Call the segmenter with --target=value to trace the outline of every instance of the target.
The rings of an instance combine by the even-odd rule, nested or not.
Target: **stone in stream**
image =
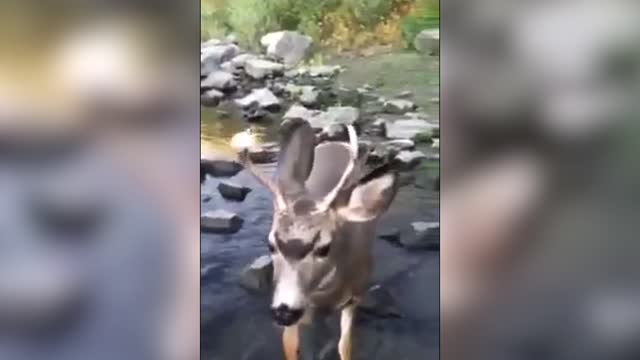
[[[427,159],[427,156],[423,152],[419,151],[401,151],[394,157],[393,162],[395,167],[402,171],[407,171],[412,170],[418,166],[423,160]]]
[[[283,88],[291,96],[299,100],[302,105],[314,107],[313,106],[317,105],[320,97],[320,91],[316,87],[309,85],[301,86],[293,84],[288,84]]]
[[[407,139],[395,139],[397,140],[392,140],[386,141],[381,143],[380,146],[388,148],[397,151],[397,152],[405,150],[413,150],[415,149],[415,145],[414,141]]]
[[[395,298],[388,289],[380,285],[374,285],[367,291],[357,309],[365,313],[376,317],[389,318],[397,318],[404,316],[398,308]]]
[[[252,162],[256,164],[266,164],[273,163],[277,162],[277,159],[280,152],[279,143],[264,143],[254,147],[249,148],[249,157]]]
[[[413,96],[414,95],[412,91],[407,91],[409,90],[401,92],[397,96],[397,98],[404,99],[408,98],[412,98]]]
[[[201,105],[208,107],[214,107],[218,106],[220,102],[224,97],[224,93],[216,89],[210,89],[205,92],[206,93],[201,94],[201,100],[200,98]]]
[[[258,106],[259,108],[264,109],[270,111],[276,111],[280,110],[280,101],[270,90],[266,88],[260,89],[254,89],[251,93],[244,97],[240,99],[235,100],[235,103],[241,108],[246,109],[254,105]]]
[[[401,242],[406,249],[418,249],[437,250],[439,249],[440,231],[440,222],[414,222],[412,225],[413,233],[411,237],[401,239]]]
[[[338,65],[319,65],[310,67],[305,71],[309,76],[314,77],[330,77],[334,76],[338,74],[342,71],[342,67]]]
[[[417,136],[424,133],[433,133],[438,126],[430,123],[422,119],[413,118],[411,119],[387,120],[384,121],[385,137],[392,139],[413,139]]]
[[[440,51],[440,38],[439,29],[425,29],[418,34],[415,38],[413,43],[416,50],[424,54],[431,55],[439,55]]]
[[[283,73],[285,68],[283,64],[261,59],[248,59],[245,63],[244,67],[247,74],[254,79],[259,80],[263,79],[268,76],[277,75]]]
[[[399,114],[401,115],[412,111],[416,109],[417,107],[415,103],[409,100],[403,99],[394,99],[392,100],[386,100],[384,103],[384,112],[391,114]]]
[[[279,31],[267,34],[262,37],[260,42],[262,46],[266,47],[267,55],[283,60],[287,67],[293,67],[303,60],[306,55],[308,50],[312,43],[311,37],[303,35],[299,33],[291,31]]]
[[[255,260],[245,268],[242,271],[239,282],[242,287],[248,290],[261,293],[268,293],[271,289],[273,274],[273,266],[271,257],[267,255],[263,255]]]
[[[244,220],[235,214],[224,210],[213,210],[201,215],[201,231],[206,233],[227,234],[233,234],[240,230],[243,224]]]
[[[401,233],[400,229],[393,227],[389,228],[387,228],[380,231],[378,235],[379,238],[394,244],[399,244],[401,235]]]
[[[201,89],[209,89],[213,88],[219,90],[226,91],[235,89],[237,85],[233,75],[225,71],[217,70],[210,73],[205,79],[201,81]]]
[[[205,194],[201,196],[201,202],[206,203],[211,201],[212,200],[212,196],[207,194]]]
[[[240,202],[244,201],[247,195],[252,191],[251,189],[234,183],[228,182],[220,182],[217,187],[218,190],[222,197],[228,200]]]
[[[205,43],[203,48],[201,46],[201,75],[205,76],[218,69],[219,69],[221,64],[230,60],[236,56],[239,52],[239,48],[234,44],[226,44],[222,43],[214,44],[209,44]]]
[[[201,159],[201,164],[200,168],[201,174],[207,174],[214,177],[231,177],[236,175],[243,169],[242,165],[238,163],[233,161],[213,159]]]
[[[257,55],[247,53],[246,54],[242,54],[235,56],[232,60],[231,58],[230,62],[235,68],[245,68],[247,61],[259,59]]]

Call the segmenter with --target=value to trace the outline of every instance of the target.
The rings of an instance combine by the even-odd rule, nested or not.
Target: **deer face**
[[[343,225],[350,222],[369,222],[374,220],[387,209],[395,194],[396,175],[381,168],[365,176],[362,170],[367,154],[358,155],[357,137],[353,128],[348,127],[350,143],[331,142],[315,146],[315,136],[308,123],[304,122],[295,126],[281,142],[282,153],[278,165],[277,178],[275,182],[265,178],[253,167],[245,153],[240,156],[246,167],[274,194],[274,214],[272,227],[267,240],[274,266],[274,282],[275,288],[272,303],[272,313],[277,323],[284,326],[291,326],[301,319],[307,308],[313,305],[314,295],[333,290],[342,276],[350,276],[341,272],[341,266],[348,255],[344,250],[344,243],[349,240],[340,236]]]

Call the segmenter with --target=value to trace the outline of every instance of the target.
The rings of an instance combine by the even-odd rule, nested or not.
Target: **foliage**
[[[401,44],[404,31],[413,33],[423,25],[426,13],[429,21],[434,13],[438,14],[438,0],[202,0],[202,10],[201,14],[203,38],[220,37],[228,33],[234,33],[245,46],[257,46],[260,36],[268,32],[278,30],[296,30],[311,36],[317,43],[336,50],[356,49],[376,44]],[[411,13],[410,20],[404,18]]]
[[[440,17],[439,12],[439,0],[418,0],[414,11],[404,19],[401,26],[403,39],[405,44],[408,48],[413,48],[413,41],[419,32],[425,29],[435,28],[439,27],[439,21]]]

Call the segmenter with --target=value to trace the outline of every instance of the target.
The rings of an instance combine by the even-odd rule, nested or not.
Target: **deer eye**
[[[275,246],[270,242],[268,242],[268,249],[271,254],[274,254],[276,251]]]
[[[328,256],[330,249],[330,244],[328,244],[321,247],[320,247],[314,251],[314,255],[320,258],[324,258]]]

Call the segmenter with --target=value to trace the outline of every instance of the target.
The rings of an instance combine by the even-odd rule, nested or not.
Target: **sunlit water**
[[[242,229],[234,235],[202,234],[201,241],[201,287],[201,332],[202,358],[207,360],[258,359],[282,359],[280,330],[269,317],[269,296],[249,293],[238,285],[238,277],[244,267],[257,257],[268,253],[265,240],[271,225],[271,196],[245,171],[228,180],[252,188],[244,203],[226,202],[219,194],[216,188],[221,179],[208,178],[201,187],[202,194],[211,196],[211,201],[201,203],[201,212],[222,208],[236,213],[245,220]],[[386,285],[397,298],[399,307],[405,316],[400,319],[381,319],[363,315],[358,317],[354,341],[354,359],[405,359],[410,360],[437,359],[439,354],[439,252],[410,251],[377,239],[374,246],[375,265],[374,282]],[[396,227],[402,230],[404,236],[410,233],[411,221],[437,221],[439,217],[439,194],[428,187],[408,186],[401,189],[388,213],[381,219],[379,228]],[[202,109],[201,144],[204,157],[233,157],[228,142],[234,134],[247,128],[248,123],[232,112],[227,115],[210,109]],[[316,358],[337,359],[337,354],[326,350],[338,343],[339,325],[335,316],[315,336],[317,340],[315,348]],[[276,140],[278,123],[259,128],[265,141]],[[261,166],[264,172],[273,173],[274,165]],[[437,173],[437,162],[433,167]]]

